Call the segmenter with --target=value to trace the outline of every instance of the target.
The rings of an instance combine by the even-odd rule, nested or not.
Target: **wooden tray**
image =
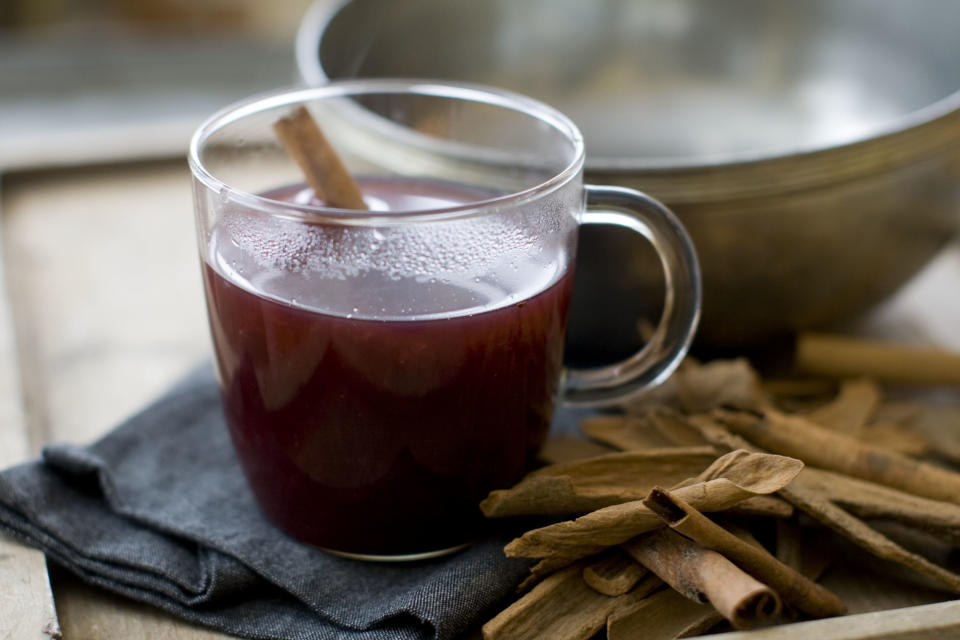
[[[8,466],[36,454],[44,443],[53,441],[88,442],[157,394],[210,352],[194,237],[189,175],[184,161],[166,162],[4,175],[0,195],[0,466]],[[106,640],[149,637],[158,640],[204,640],[228,637],[189,625],[152,608],[109,595],[56,571],[49,575],[42,555],[0,536],[0,637],[27,639],[57,637]],[[960,601],[934,602],[950,595],[898,589],[897,594],[863,591],[851,608],[857,612],[912,606],[754,631],[709,636],[726,640],[815,638],[822,640],[906,639],[960,637]],[[872,335],[891,336],[960,349],[960,296],[954,295],[960,278],[960,246],[953,244],[917,280],[856,331]]]

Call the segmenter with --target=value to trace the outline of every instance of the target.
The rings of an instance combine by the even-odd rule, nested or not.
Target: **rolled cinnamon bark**
[[[654,488],[644,502],[651,510],[662,518],[669,527],[706,548],[718,552],[742,569],[771,587],[792,606],[806,615],[817,618],[837,616],[846,612],[846,606],[836,595],[806,578],[780,561],[761,547],[750,544],[719,526],[683,500],[664,488]]]
[[[493,491],[479,505],[486,518],[498,518],[525,515],[564,515],[584,513],[612,505],[642,499],[652,487],[661,484],[669,485],[698,474],[708,467],[718,456],[712,447],[681,447],[612,453],[550,465],[532,472],[511,488]]]
[[[482,630],[484,640],[535,640],[541,638],[549,638],[559,640],[588,640],[605,626],[607,618],[619,608],[634,605],[664,584],[655,576],[649,575],[626,594],[616,597],[605,596],[595,591],[581,579],[582,566],[578,564],[551,575],[525,595],[485,624]]]
[[[810,421],[839,433],[862,438],[863,432],[882,400],[882,393],[877,383],[870,379],[858,378],[842,382],[838,395],[832,401],[808,414]]]
[[[746,573],[715,551],[709,550],[668,529],[659,529],[627,542],[623,546],[631,556],[684,596],[696,602],[710,602],[735,628],[742,629],[752,628],[756,622],[776,616],[780,610],[780,599],[772,589]]]
[[[699,636],[724,619],[712,605],[692,601],[672,589],[663,589],[639,601],[630,607],[623,607],[609,616],[607,620],[607,640],[671,640]]]
[[[639,500],[597,510],[574,520],[564,521],[528,531],[505,547],[506,554],[511,557],[549,558],[556,557],[575,559],[598,553],[607,547],[619,544],[662,525],[661,520]],[[727,509],[757,495],[773,493],[788,485],[802,469],[803,463],[798,460],[769,454],[752,454],[742,451],[734,451],[719,458],[699,476],[701,480],[677,489],[677,493],[704,511],[719,511]]]
[[[582,573],[583,581],[599,593],[609,596],[618,596],[627,593],[643,578],[649,573],[647,569],[641,565],[617,547],[613,547],[603,554],[596,560],[585,566]]]
[[[919,496],[956,503],[960,503],[960,474],[884,449],[865,443],[856,438],[837,433],[819,426],[802,417],[768,410],[761,417],[741,412],[718,412],[714,414],[727,429],[766,450],[800,459],[812,466],[835,471],[909,492]]]
[[[274,131],[282,144],[301,169],[307,183],[314,191],[317,197],[328,205],[339,208],[363,210],[367,209],[360,190],[335,151],[329,143],[305,106],[300,106],[289,115],[274,122]]]
[[[914,347],[849,337],[811,333],[799,336],[796,351],[796,368],[804,372],[843,378],[866,376],[890,382],[950,385],[960,385],[960,354],[929,348]]]
[[[960,593],[960,575],[936,564],[919,554],[909,551],[867,524],[834,502],[833,494],[836,487],[826,492],[822,483],[814,480],[823,474],[815,469],[805,469],[795,480],[778,492],[780,496],[811,517],[879,558],[898,563],[935,580],[955,593]],[[719,447],[758,450],[742,437],[731,433],[723,424],[709,416],[692,417],[690,423],[697,427],[707,440]]]

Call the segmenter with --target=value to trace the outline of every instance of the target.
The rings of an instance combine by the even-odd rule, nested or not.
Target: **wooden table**
[[[5,467],[37,453],[42,445],[50,441],[89,442],[152,398],[207,355],[209,348],[195,244],[189,173],[185,161],[177,161],[6,176],[2,186],[2,260],[6,283],[0,315],[0,461]],[[55,573],[51,592],[42,555],[3,538],[0,565],[0,638],[22,639],[45,638],[59,625],[66,639],[177,638],[203,639],[227,637],[201,630],[147,607],[84,586],[75,580]]]
[[[194,236],[189,173],[183,160],[6,175],[0,195],[0,464],[4,467],[32,457],[47,441],[88,442],[143,405],[208,354],[209,348]],[[67,640],[149,638],[158,640],[226,638],[181,622],[157,610],[93,589],[58,571],[49,576],[42,555],[0,535],[0,638],[16,640],[56,637],[60,629]],[[919,278],[857,330],[960,349],[960,247],[954,244],[942,253]],[[938,618],[960,626],[960,605],[949,602],[912,610],[912,616],[886,612],[843,618],[843,626],[796,630],[786,627],[762,633],[763,638],[848,638],[896,638],[947,637],[922,630]],[[861,635],[851,635],[842,629],[855,627]],[[880,631],[864,636],[866,628]]]

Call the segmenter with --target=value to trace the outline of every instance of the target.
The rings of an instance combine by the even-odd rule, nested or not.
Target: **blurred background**
[[[168,156],[183,153],[192,130],[211,112],[248,94],[297,82],[293,48],[296,30],[309,0],[278,0],[266,3],[256,0],[0,0],[0,171]]]
[[[959,0],[670,0],[528,0],[273,0],[0,0],[0,165],[6,201],[12,201],[11,181],[34,170],[166,159],[180,170],[191,132],[211,113],[244,96],[289,85],[358,76],[413,76],[482,82],[526,93],[561,108],[581,126],[587,143],[587,181],[639,188],[664,202],[678,214],[697,246],[704,276],[704,312],[698,336],[700,346],[733,351],[786,339],[801,331],[842,329],[890,297],[954,239],[960,224],[960,131]],[[663,299],[659,265],[646,245],[601,228],[582,233],[570,343],[607,361],[642,344],[636,319],[657,320]]]

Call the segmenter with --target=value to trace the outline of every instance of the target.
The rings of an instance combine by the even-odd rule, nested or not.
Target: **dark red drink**
[[[566,264],[512,275],[531,282],[524,295],[494,295],[488,282],[469,283],[352,273],[340,278],[324,278],[292,268],[290,277],[260,274],[265,265],[275,269],[278,260],[259,255],[244,265],[226,214],[224,226],[215,230],[203,272],[225,411],[232,438],[252,488],[269,517],[299,540],[337,551],[373,555],[401,555],[442,550],[468,541],[479,533],[482,521],[477,505],[491,489],[510,486],[526,472],[547,431],[556,398],[572,273]],[[281,233],[283,241],[324,256],[312,234],[326,232],[299,221],[297,234]],[[367,184],[364,191],[390,199],[399,186]],[[283,264],[299,264],[285,251]],[[268,244],[255,239],[245,251]],[[343,306],[342,296],[358,296]]]

